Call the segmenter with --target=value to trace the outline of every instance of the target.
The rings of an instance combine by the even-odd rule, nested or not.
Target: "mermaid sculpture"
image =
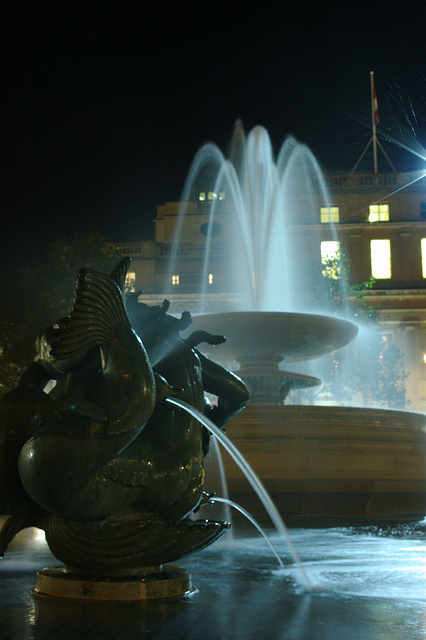
[[[127,310],[122,287],[131,260],[126,257],[109,276],[83,268],[78,275],[71,315],[43,332],[37,340],[35,357],[15,389],[0,400],[0,513],[10,516],[0,532],[0,556],[17,532],[26,526],[36,526],[45,530],[48,543],[54,555],[73,571],[95,576],[127,574],[175,560],[216,540],[228,527],[228,523],[191,520],[186,518],[210,497],[204,494],[204,458],[208,451],[209,435],[203,426],[183,410],[166,402],[167,397],[175,395],[210,417],[221,428],[248,400],[248,390],[239,378],[202,355],[196,348],[200,340],[219,345],[225,338],[200,331],[183,340],[179,333],[192,323],[189,313],[184,313],[180,320],[167,315],[168,301],[156,307],[143,305],[130,298]],[[212,408],[205,400],[204,390],[219,396],[218,404]]]

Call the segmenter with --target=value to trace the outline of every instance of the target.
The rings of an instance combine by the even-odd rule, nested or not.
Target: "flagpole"
[[[357,162],[351,173],[354,173],[371,144],[373,143],[374,173],[378,174],[377,155],[377,144],[379,146],[386,159],[394,172],[396,173],[396,170],[386,153],[381,143],[377,138],[376,127],[379,122],[379,117],[377,97],[375,88],[374,77],[374,73],[372,70],[370,73],[371,97],[371,106],[372,128],[372,136]]]
[[[371,102],[372,124],[372,130],[373,134],[372,138],[373,144],[374,171],[376,175],[378,172],[377,157],[377,145],[376,126],[378,119],[377,99],[375,90],[374,79],[374,73],[372,70],[370,73],[371,95]]]

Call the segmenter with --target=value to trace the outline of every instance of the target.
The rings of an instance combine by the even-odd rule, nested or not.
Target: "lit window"
[[[135,292],[135,288],[136,274],[135,272],[128,272],[125,279],[125,288],[127,292],[131,293]]]
[[[208,281],[209,285],[212,285],[213,283],[213,275],[211,272],[208,276]]]
[[[389,206],[386,204],[381,204],[377,205],[369,205],[369,222],[378,222],[389,221]]]
[[[327,260],[338,259],[340,252],[340,242],[336,241],[325,241],[321,243],[321,258],[323,263],[327,261]]]
[[[208,199],[210,202],[216,199],[217,199],[217,194],[214,192],[208,192]]]
[[[339,207],[335,206],[329,207],[321,207],[320,212],[321,219],[321,223],[339,222]]]
[[[219,195],[219,200],[224,200],[225,198],[225,192],[220,192]]]
[[[172,285],[175,286],[179,285],[179,275],[177,274],[173,275],[172,276]]]
[[[340,265],[338,261],[340,256],[340,242],[336,241],[325,241],[321,243],[321,261],[326,267],[323,271],[323,275],[327,277],[336,279],[340,278]]]
[[[426,238],[422,238],[421,241],[421,250],[422,270],[422,274],[423,278],[426,278]]]
[[[200,192],[199,195],[199,201],[205,201],[206,197],[206,196],[205,192]]]
[[[387,279],[391,278],[391,251],[390,240],[371,240],[371,273],[374,278],[381,279]]]

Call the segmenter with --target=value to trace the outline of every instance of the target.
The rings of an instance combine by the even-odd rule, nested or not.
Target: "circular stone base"
[[[39,596],[94,601],[131,601],[166,598],[183,596],[194,591],[191,584],[191,576],[187,570],[171,565],[164,565],[160,571],[141,577],[99,578],[97,579],[69,573],[62,567],[58,567],[43,569],[37,573],[37,579],[35,588],[31,590],[32,594]]]

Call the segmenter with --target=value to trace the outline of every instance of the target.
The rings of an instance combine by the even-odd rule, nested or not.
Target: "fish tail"
[[[115,281],[117,285],[121,291],[124,291],[125,285],[125,281],[128,270],[132,261],[131,257],[124,257],[116,266],[110,274],[110,278]]]
[[[52,344],[51,353],[57,360],[63,360],[71,358],[95,346],[106,344],[111,340],[113,327],[119,324],[131,327],[126,311],[122,292],[116,281],[110,277],[92,269],[80,269],[76,283],[73,306],[69,318],[62,324],[59,339]]]

